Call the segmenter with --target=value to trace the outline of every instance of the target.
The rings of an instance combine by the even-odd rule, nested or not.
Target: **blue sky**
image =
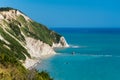
[[[3,7],[9,6],[10,7],[16,8],[20,10],[26,14],[31,18],[36,21],[48,26],[49,27],[120,27],[120,1],[118,0],[0,0],[0,6]]]

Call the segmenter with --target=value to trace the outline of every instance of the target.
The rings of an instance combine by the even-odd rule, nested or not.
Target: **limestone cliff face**
[[[26,45],[28,52],[32,55],[30,56],[38,58],[44,55],[55,54],[54,49],[53,51],[53,47],[52,49],[48,44],[44,43],[42,42],[44,41],[37,40],[29,37],[27,38],[26,39],[26,44],[28,45]]]
[[[34,65],[38,62],[40,62],[39,59],[44,57],[48,57],[53,55],[57,53],[56,52],[55,53],[54,48],[62,48],[60,47],[64,48],[63,47],[65,48],[70,46],[66,43],[66,42],[64,38],[65,37],[61,37],[60,42],[55,44],[53,42],[53,46],[52,47],[42,41],[38,40],[35,39],[30,37],[26,37],[26,46],[28,53],[30,53],[32,59],[31,59],[27,57],[27,58],[24,63],[23,65],[27,68],[30,68],[32,66],[36,66]]]
[[[54,48],[59,47],[69,47],[69,46],[66,41],[64,37],[57,33],[51,30],[50,30],[45,26],[34,21],[25,15],[20,11],[16,9],[10,8],[0,8],[0,44],[5,45],[2,47],[6,47],[4,49],[9,49],[15,56],[17,58],[21,61],[24,62],[24,66],[27,68],[28,68],[33,65],[38,61],[37,59],[41,57],[55,54]],[[5,50],[3,50],[4,53]]]
[[[56,48],[63,48],[61,47],[65,48],[69,47],[69,46],[64,37],[62,37],[64,36],[60,37],[60,39],[59,43],[53,43],[53,46],[51,47]]]

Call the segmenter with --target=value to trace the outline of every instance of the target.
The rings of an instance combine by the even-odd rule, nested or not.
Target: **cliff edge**
[[[0,43],[2,48],[0,48],[0,53],[6,53],[7,50],[9,55],[9,52],[17,59],[22,62],[25,67],[28,68],[32,66],[37,62],[38,62],[41,57],[55,54],[54,48],[63,47],[69,47],[69,46],[66,41],[64,37],[57,33],[51,30],[50,30],[45,26],[41,24],[34,21],[27,16],[25,15],[20,11],[16,9],[10,8],[6,7],[8,8],[0,8]]]

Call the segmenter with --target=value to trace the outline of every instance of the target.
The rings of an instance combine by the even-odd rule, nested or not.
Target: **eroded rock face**
[[[0,20],[4,19],[4,18],[0,13]]]
[[[11,10],[7,11],[0,11],[0,19],[10,20],[18,18],[16,17],[20,15],[21,15],[27,20],[32,20],[30,18],[24,15],[24,14],[17,10]]]
[[[53,55],[57,53],[56,52],[55,53],[54,48],[61,48],[62,46],[62,48],[66,47],[70,47],[69,46],[66,41],[64,37],[61,37],[59,43],[53,44],[52,48],[50,45],[49,45],[45,43],[42,42],[44,41],[37,40],[33,38],[29,37],[27,37],[25,38],[26,42],[26,46],[27,50],[30,54],[32,58],[31,59],[27,58],[23,65],[27,68],[30,68],[31,66],[35,66],[37,62],[41,62],[38,60],[44,57],[48,57]]]
[[[54,42],[52,47],[49,45],[45,43],[42,42],[44,41],[37,40],[33,38],[29,37],[24,38],[26,39],[26,46],[28,51],[32,57],[38,58],[44,55],[50,55],[55,54],[54,48],[59,48],[63,47],[64,48],[69,47],[69,46],[64,37],[61,37],[59,43],[54,44]]]
[[[32,57],[38,58],[44,55],[55,54],[55,52],[52,47],[51,48],[48,44],[41,42],[43,41],[38,40],[28,37],[26,39],[26,46],[28,51]]]
[[[14,53],[20,55],[19,53],[21,52],[22,56],[23,56],[27,59],[26,60],[22,58],[20,60],[26,68],[28,68],[32,66],[36,63],[40,61],[38,60],[42,57],[50,56],[55,54],[54,48],[64,48],[69,47],[69,46],[64,37],[53,31],[48,29],[47,27],[32,20],[21,12],[21,11],[15,9],[11,9],[11,7],[9,10],[5,8],[5,10],[0,10],[0,28],[1,32],[0,33],[0,40],[1,40],[7,44],[9,45],[12,44],[12,47],[10,46],[5,45],[6,48],[10,50]],[[16,50],[17,45],[19,45],[20,48],[22,48],[22,50],[20,49],[18,49],[19,51]],[[16,56],[14,57],[18,58],[18,56]],[[11,39],[13,40],[11,43]],[[7,37],[4,36],[7,35]],[[12,42],[15,41],[15,43]],[[14,49],[11,48],[15,47],[14,48]],[[22,52],[23,49],[24,52]],[[29,54],[31,55],[26,55]],[[8,38],[10,39],[7,39]],[[15,51],[12,51],[13,50]]]
[[[36,66],[39,61],[40,64],[40,59],[43,58],[51,56],[55,54],[55,52],[53,48],[47,44],[45,43],[42,42],[44,41],[37,40],[33,38],[29,37],[26,37],[25,41],[26,39],[26,46],[27,50],[31,56],[31,59],[27,57],[24,63],[22,64],[27,68],[31,68],[32,66]]]
[[[65,48],[69,47],[69,46],[64,37],[62,36],[60,39],[59,43],[53,43],[53,46],[51,47],[56,48]]]

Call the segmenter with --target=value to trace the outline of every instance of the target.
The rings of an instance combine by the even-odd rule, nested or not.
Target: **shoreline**
[[[41,57],[32,59],[27,58],[25,62],[23,64],[24,67],[30,70],[35,68],[38,64],[40,64],[43,59],[49,58],[55,55],[57,53],[52,54],[42,55]]]
[[[36,65],[42,61],[40,60],[44,60],[43,59],[51,57],[56,54],[54,47],[55,48],[68,48],[69,46],[64,37],[62,35],[59,42],[60,43],[53,43],[53,44],[51,47],[50,45],[45,43],[42,41],[38,40],[28,37],[24,38],[26,39],[26,43],[27,43],[26,47],[28,51],[32,57],[33,58],[28,58],[26,55],[26,59],[23,64],[25,67],[25,68],[30,69],[35,68]]]

